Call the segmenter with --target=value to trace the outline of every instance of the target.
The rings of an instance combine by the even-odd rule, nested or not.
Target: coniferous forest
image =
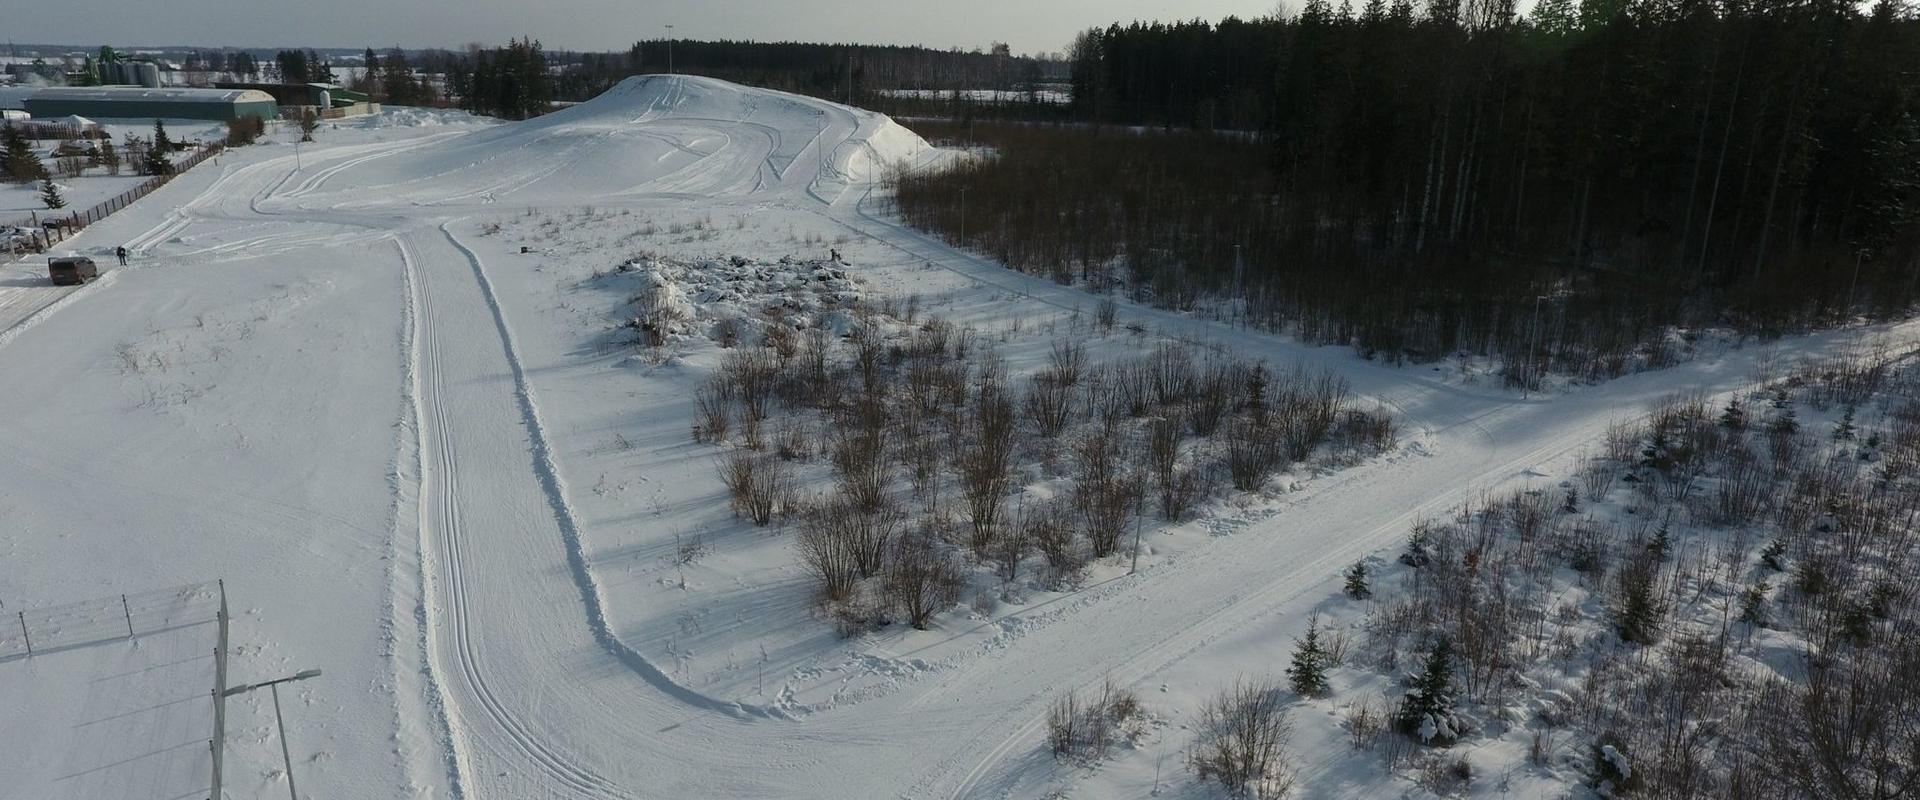
[[[1071,49],[1074,117],[1110,125],[914,125],[933,137],[976,139],[996,153],[941,173],[901,175],[897,200],[907,220],[1024,269],[1067,279],[1121,276],[1143,299],[1180,308],[1207,297],[1244,298],[1249,321],[1390,358],[1434,359],[1461,352],[1499,357],[1515,382],[1550,370],[1599,378],[1672,358],[1668,329],[1724,325],[1763,335],[1911,308],[1920,278],[1920,19],[1901,2],[1544,0],[1526,17],[1508,0],[1369,0],[1358,8],[1313,0],[1295,17],[1106,27],[1082,34]]]

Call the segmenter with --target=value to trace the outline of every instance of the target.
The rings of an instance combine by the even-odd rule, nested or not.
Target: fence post
[[[24,618],[24,612],[20,611],[17,615],[27,650],[28,655],[31,655],[33,651],[31,643],[31,639]]]
[[[123,612],[125,615],[129,632],[130,639],[135,635],[133,625],[130,616],[130,608],[126,596],[122,593],[121,597],[123,605]]]

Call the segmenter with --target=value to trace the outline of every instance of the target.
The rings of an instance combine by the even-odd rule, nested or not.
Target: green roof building
[[[221,89],[119,87],[67,87],[38,90],[24,99],[25,109],[36,118],[55,118],[74,115],[96,119],[184,119],[225,121],[250,115],[271,120],[278,116],[278,105],[270,94],[255,90]]]

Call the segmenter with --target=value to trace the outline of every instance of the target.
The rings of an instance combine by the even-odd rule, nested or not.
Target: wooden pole
[[[130,639],[135,635],[133,625],[130,616],[130,608],[126,596],[122,594],[123,611],[126,620]]]
[[[31,639],[24,618],[24,612],[17,612],[17,615],[27,650],[28,655],[31,655],[33,651],[31,643]]]

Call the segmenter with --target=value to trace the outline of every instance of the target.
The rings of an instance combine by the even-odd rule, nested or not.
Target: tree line
[[[1461,351],[1502,356],[1512,379],[1528,381],[1545,368],[1604,375],[1667,357],[1666,328],[1726,324],[1770,332],[1910,307],[1920,278],[1920,19],[1892,0],[1865,8],[1831,0],[1761,2],[1546,0],[1524,18],[1505,0],[1369,0],[1359,10],[1314,0],[1296,18],[1115,26],[1082,34],[1072,49],[1073,114],[1080,120],[1203,131],[1152,135],[1083,128],[981,127],[1000,154],[938,176],[905,176],[898,199],[909,220],[1001,257],[1011,265],[1071,278],[1125,265],[1123,276],[1141,295],[1178,307],[1210,294],[1240,298],[1251,321],[1289,329],[1312,341],[1353,343],[1366,351],[1437,359]],[[962,189],[974,200],[962,233]]]

